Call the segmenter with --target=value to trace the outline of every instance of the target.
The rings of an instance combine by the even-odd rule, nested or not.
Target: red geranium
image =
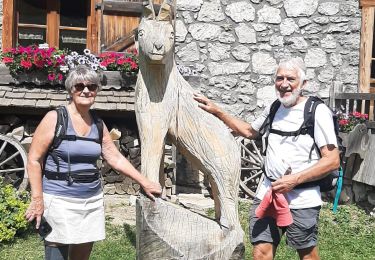
[[[347,114],[342,113],[338,115],[339,130],[342,132],[349,132],[353,130],[355,126],[359,124],[364,123],[368,120],[368,114],[364,114],[355,111],[355,112]]]

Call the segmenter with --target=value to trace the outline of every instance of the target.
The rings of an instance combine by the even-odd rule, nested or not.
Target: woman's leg
[[[45,260],[68,260],[69,249],[69,245],[63,244],[53,243],[46,241],[45,242]]]
[[[89,259],[92,249],[94,243],[92,242],[88,242],[90,243],[76,244],[71,244],[69,247],[69,260],[89,260]]]

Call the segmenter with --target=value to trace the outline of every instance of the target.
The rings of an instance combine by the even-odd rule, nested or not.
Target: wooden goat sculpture
[[[178,71],[174,58],[174,16],[175,3],[165,0],[161,6],[157,17],[151,0],[145,8],[138,30],[139,65],[140,69],[136,86],[136,101],[135,108],[142,149],[142,173],[152,180],[158,182],[160,178],[164,178],[161,172],[166,138],[167,134],[181,153],[199,169],[210,176],[210,182],[214,195],[216,216],[218,223],[183,209],[171,205],[163,201],[159,201],[155,204],[146,200],[138,201],[137,214],[138,242],[137,240],[138,259],[234,259],[234,255],[243,248],[243,232],[239,224],[237,207],[240,172],[240,153],[237,143],[227,128],[219,119],[199,108],[197,103],[193,98],[193,89]]]

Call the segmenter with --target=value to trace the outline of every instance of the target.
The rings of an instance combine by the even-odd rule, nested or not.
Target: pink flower
[[[48,79],[49,81],[53,81],[55,78],[55,74],[54,73],[50,73],[49,75],[48,73]]]
[[[21,60],[20,65],[25,68],[28,69],[30,69],[32,66],[32,64],[30,60]]]
[[[57,76],[58,80],[61,81],[63,80],[63,75],[60,73],[58,73]]]
[[[8,57],[4,57],[2,61],[6,64],[8,63],[12,63],[14,61],[13,58]]]

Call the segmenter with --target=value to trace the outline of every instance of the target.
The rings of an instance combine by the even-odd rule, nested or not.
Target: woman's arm
[[[36,218],[36,228],[39,228],[41,216],[43,215],[44,209],[43,197],[42,182],[42,168],[45,156],[53,140],[54,136],[55,127],[57,120],[57,115],[56,111],[49,111],[46,115],[42,120],[38,126],[34,134],[28,155],[27,166],[27,170],[29,177],[29,181],[31,189],[31,202],[26,212],[26,218],[29,222]]]
[[[111,138],[108,129],[104,123],[103,129],[103,133],[102,152],[103,157],[112,168],[117,171],[131,178],[141,185],[146,194],[152,199],[155,199],[154,195],[161,195],[161,189],[160,184],[149,181],[146,177],[139,173],[139,171],[121,154],[114,144]]]
[[[214,115],[220,119],[222,121],[237,134],[238,134],[244,137],[252,139],[256,138],[258,132],[254,130],[250,124],[244,121],[234,117],[227,113],[206,97],[200,94],[194,94],[194,99],[199,102],[199,107],[208,112]]]

